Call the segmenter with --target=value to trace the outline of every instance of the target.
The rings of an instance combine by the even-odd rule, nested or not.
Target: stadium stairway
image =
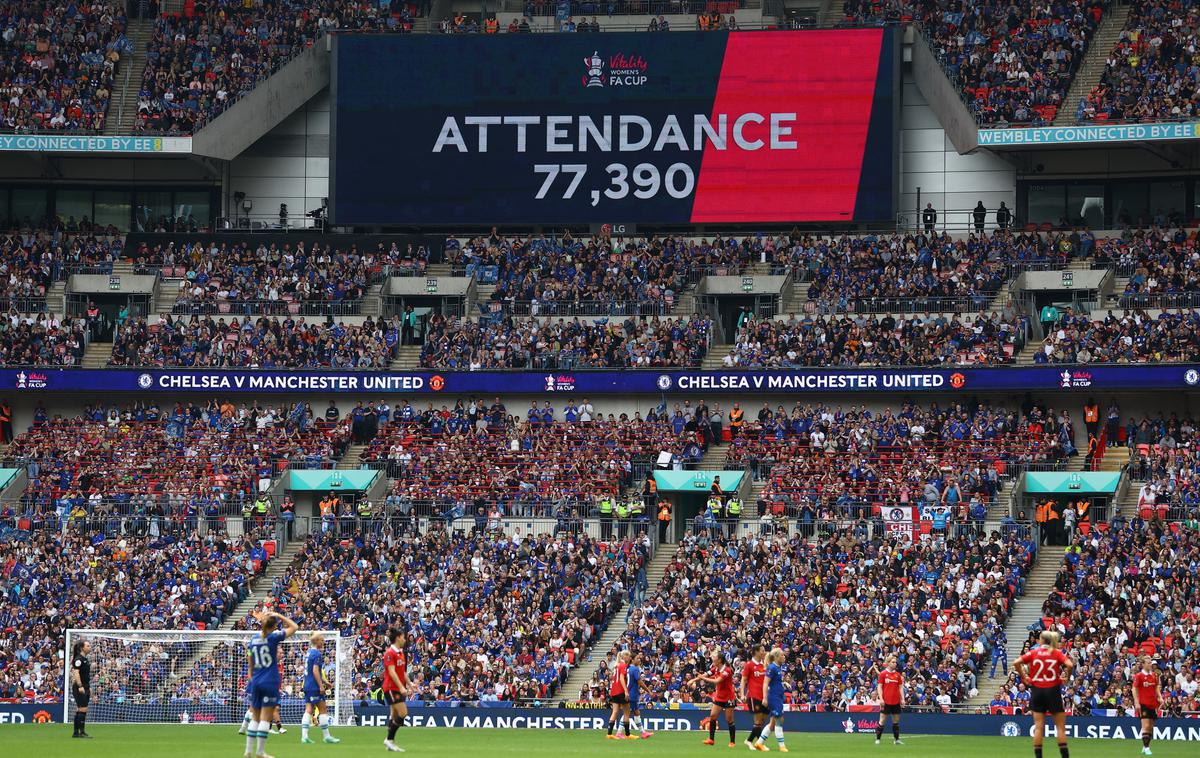
[[[217,629],[221,631],[232,631],[238,620],[242,619],[264,595],[269,594],[276,579],[287,574],[295,557],[306,542],[299,538],[284,546],[269,565],[265,573],[251,582],[251,591],[244,600],[234,606]],[[212,638],[195,647],[190,656],[180,660],[171,675],[162,684],[163,694],[174,691],[176,678],[189,671],[191,662],[202,659],[214,650],[220,641]]]
[[[106,367],[112,354],[113,343],[109,342],[90,342],[87,346],[81,362],[81,367],[87,369],[101,369]]]
[[[726,455],[729,448],[729,444],[725,443],[711,445],[704,454],[698,463],[696,468],[700,470],[708,470],[719,471],[724,469]]]
[[[51,286],[46,295],[46,307],[49,312],[61,316],[65,314],[65,299],[66,281],[56,281]]]
[[[724,368],[723,359],[729,352],[732,345],[725,343],[717,343],[715,342],[710,344],[708,351],[703,360],[701,367],[704,370],[719,370]]]
[[[111,93],[103,135],[127,135],[133,133],[138,111],[138,98],[147,62],[147,50],[153,34],[153,21],[144,19],[129,19],[127,23],[126,34],[134,49],[133,54],[121,58],[114,76],[114,85]]]
[[[1104,453],[1099,462],[1097,470],[1105,472],[1117,472],[1122,470],[1124,466],[1130,462],[1130,447],[1106,447]]]
[[[1126,25],[1130,11],[1129,5],[1117,4],[1113,3],[1103,18],[1087,54],[1075,76],[1064,100],[1057,112],[1053,122],[1053,126],[1071,126],[1077,123],[1077,115],[1079,103],[1092,92],[1099,83],[1104,73],[1108,57],[1114,48]]]
[[[614,645],[626,630],[623,613],[625,606],[624,602],[615,612],[612,621],[591,646],[583,662],[571,671],[558,694],[560,698],[572,699],[577,698],[580,690],[592,677]],[[646,598],[653,597],[675,552],[672,545],[661,546],[646,566],[646,576],[649,589],[646,594]]]
[[[250,609],[258,602],[262,595],[269,595],[276,579],[287,575],[297,554],[305,546],[305,540],[297,539],[286,545],[269,565],[266,572],[252,583],[252,592],[242,602],[235,606],[219,627],[223,631],[228,631],[233,629],[239,619],[243,618]]]
[[[389,366],[393,370],[407,370],[416,369],[419,367],[422,345],[405,345],[403,346],[398,346],[396,354]]]
[[[352,445],[347,448],[345,453],[338,462],[336,468],[340,470],[356,470],[360,468],[362,453],[367,449],[367,445]]]
[[[1023,595],[1018,599],[1005,627],[1009,668],[1011,674],[1013,664],[1021,654],[1028,636],[1027,627],[1041,618],[1044,601],[1053,590],[1059,567],[1066,549],[1062,546],[1043,546],[1038,551],[1034,565],[1027,577]],[[985,666],[977,675],[977,694],[966,701],[965,705],[975,707],[988,705],[999,688],[1005,684],[1007,678],[998,667],[996,677],[987,676],[990,670],[990,656],[985,659]]]

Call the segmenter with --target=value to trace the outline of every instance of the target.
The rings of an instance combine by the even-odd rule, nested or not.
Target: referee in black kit
[[[90,662],[87,656],[91,649],[90,643],[85,640],[76,643],[73,647],[71,659],[71,685],[72,693],[77,709],[74,718],[74,729],[73,738],[91,739],[91,735],[87,734],[85,730],[85,725],[90,697]]]

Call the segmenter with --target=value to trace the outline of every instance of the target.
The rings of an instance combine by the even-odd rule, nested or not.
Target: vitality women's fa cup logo
[[[588,57],[585,56],[583,60],[587,73],[582,80],[586,88],[597,87],[604,87],[603,75],[604,71],[604,61],[598,56],[598,51],[594,51],[592,56]]]

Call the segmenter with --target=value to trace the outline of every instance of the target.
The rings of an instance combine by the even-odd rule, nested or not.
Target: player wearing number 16
[[[281,687],[279,644],[297,632],[298,627],[292,620],[276,612],[268,611],[255,615],[261,626],[260,633],[247,642],[247,656],[249,664],[249,688],[251,719],[246,734],[245,758],[256,755],[260,758],[271,758],[265,752],[265,746],[269,733],[271,722],[277,718]]]
[[[1059,649],[1061,637],[1057,631],[1043,631],[1039,637],[1040,645],[1024,654],[1018,659],[1014,668],[1023,681],[1031,688],[1030,708],[1034,719],[1033,741],[1035,758],[1042,758],[1042,747],[1045,729],[1045,720],[1048,715],[1053,719],[1058,747],[1062,758],[1069,758],[1065,725],[1065,712],[1062,695],[1062,684],[1074,667],[1074,662]]]

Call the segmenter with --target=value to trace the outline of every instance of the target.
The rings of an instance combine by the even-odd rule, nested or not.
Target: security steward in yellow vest
[[[665,544],[672,517],[670,502],[664,501],[660,501],[658,505],[659,541],[660,544]]]
[[[742,514],[742,505],[740,500],[736,494],[730,497],[726,504],[727,524],[727,531],[730,537],[736,537],[737,526]]]
[[[604,496],[599,503],[599,508],[601,532],[601,538],[605,540],[611,539],[612,535],[613,501],[609,496]]]
[[[629,506],[625,502],[618,501],[616,507],[616,514],[618,522],[618,538],[623,540],[627,533],[628,523],[630,512]]]

